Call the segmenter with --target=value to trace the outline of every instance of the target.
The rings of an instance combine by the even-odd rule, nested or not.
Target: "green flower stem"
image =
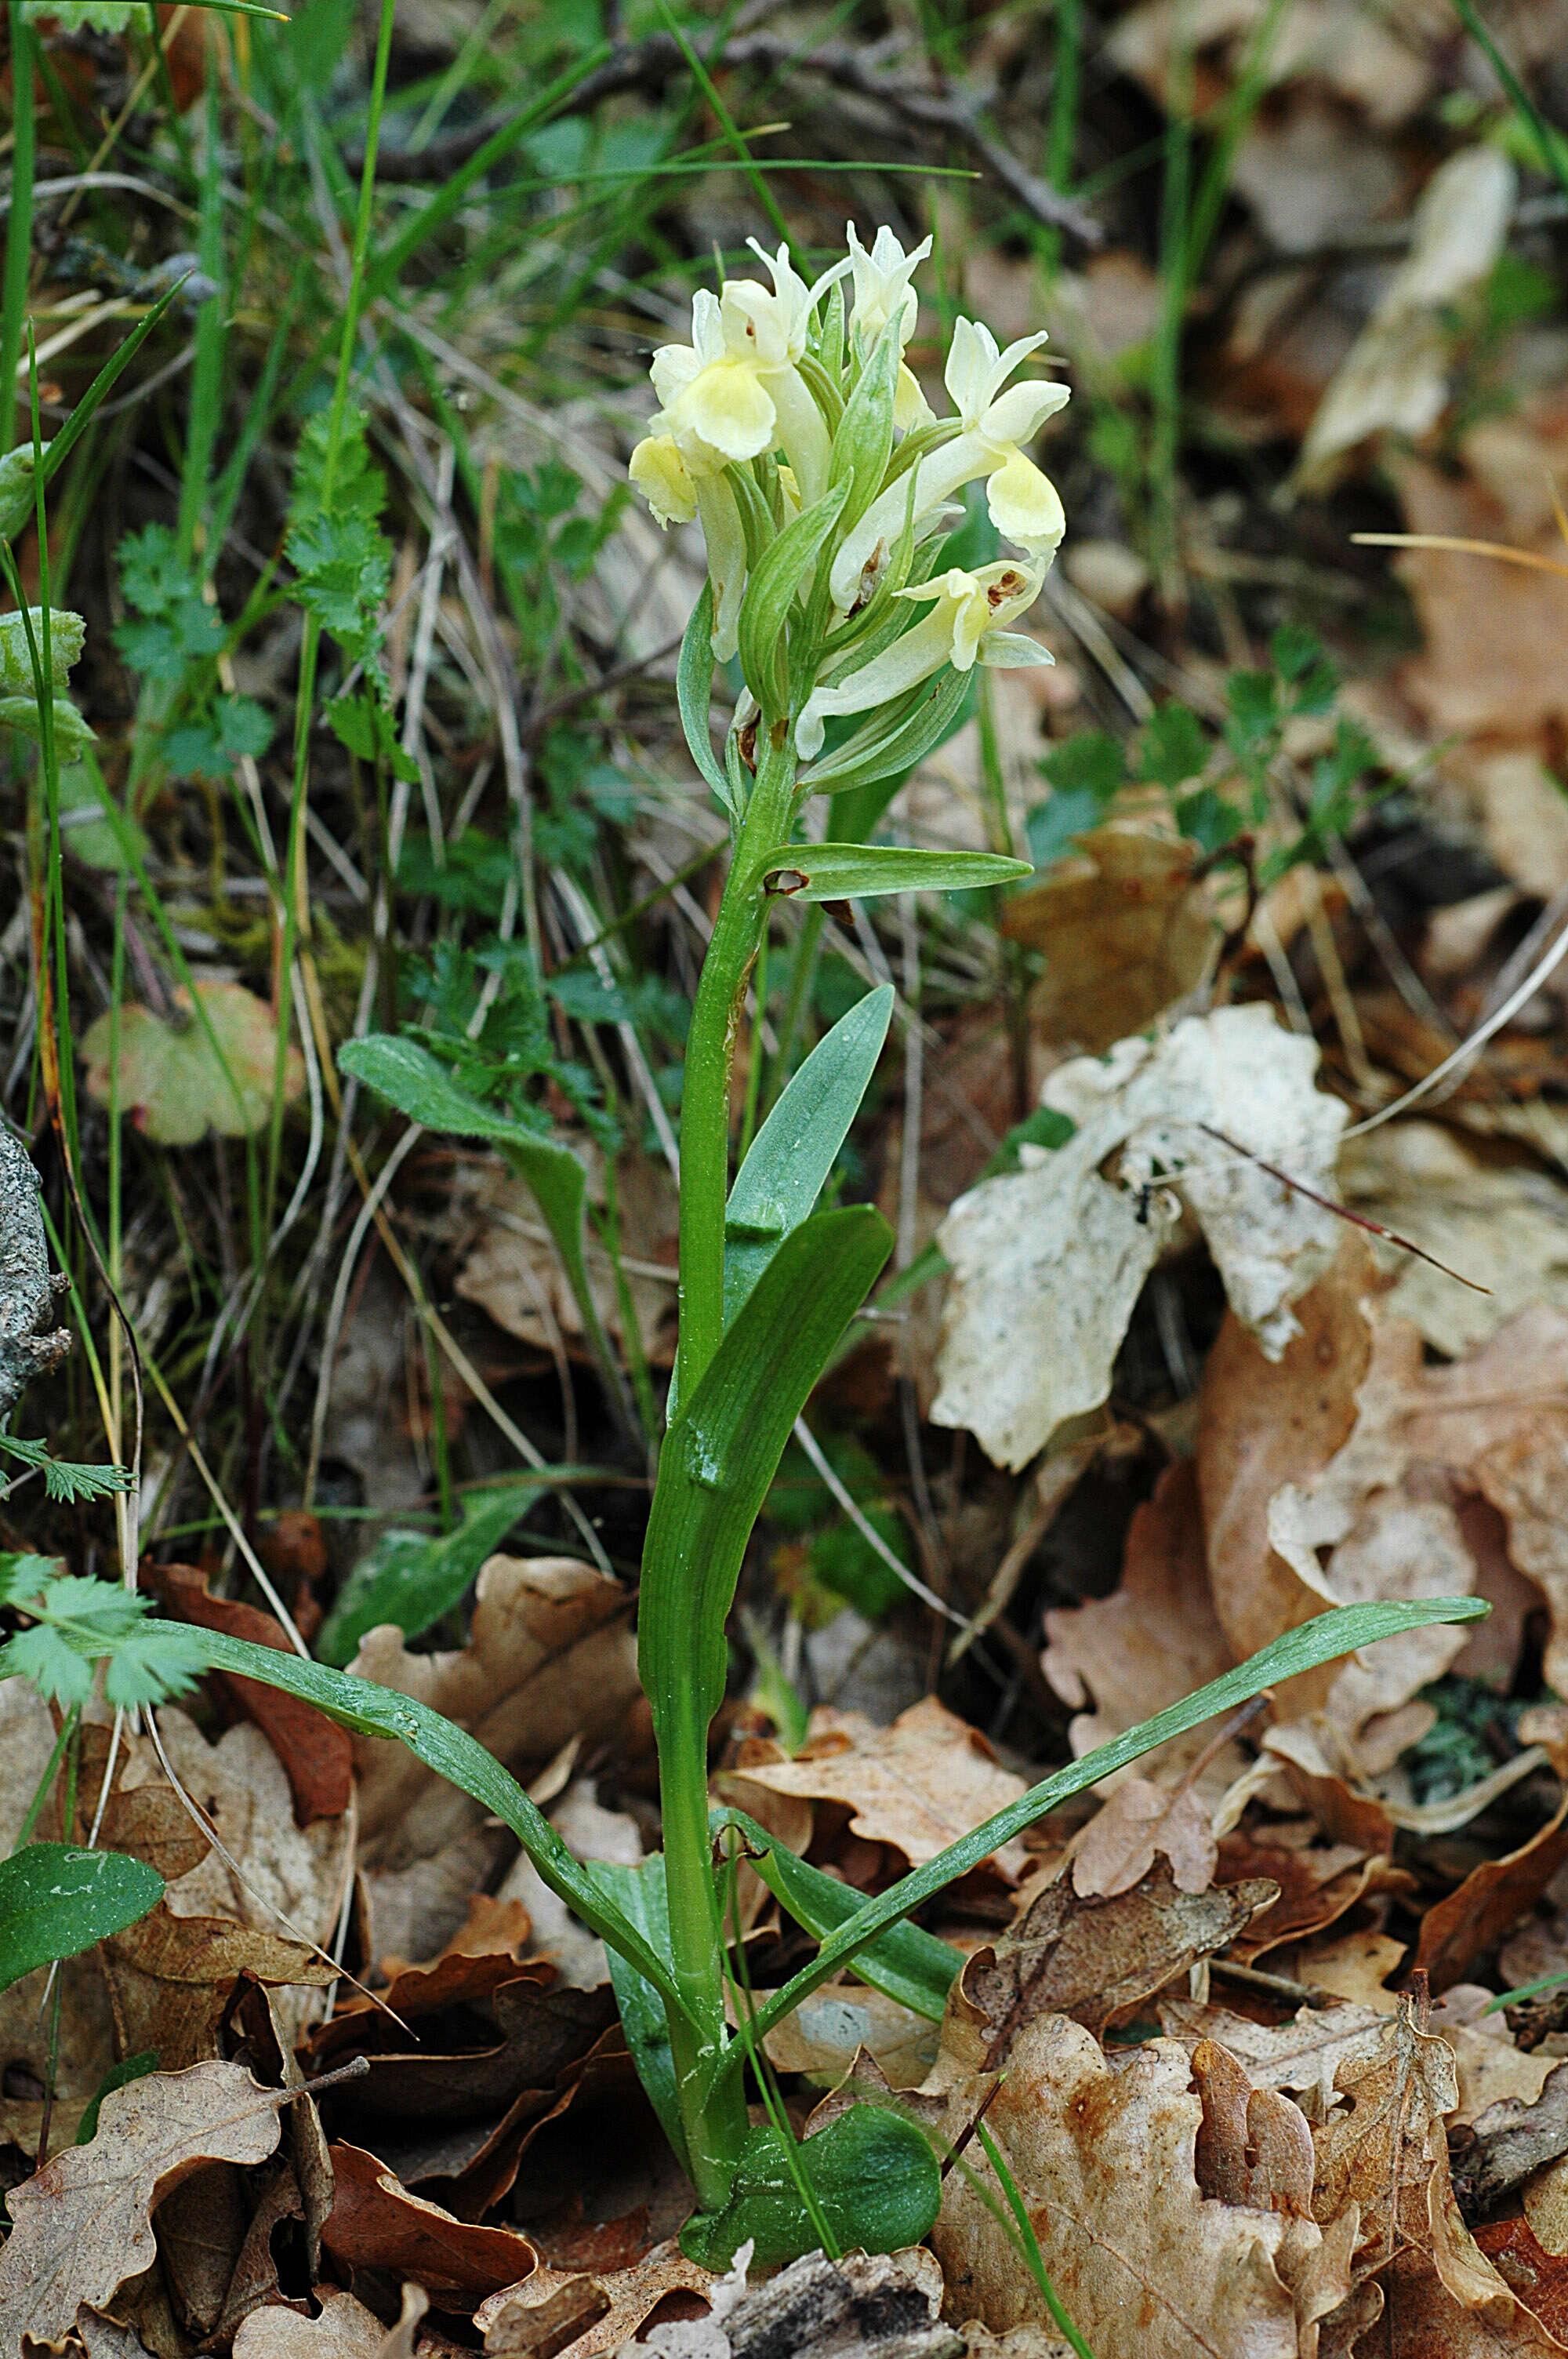
[[[722,2211],[749,2127],[742,2073],[724,2070],[728,2040],[723,1995],[723,1939],[712,1860],[705,1728],[682,1729],[678,1745],[661,1750],[661,1804],[672,1960],[676,1984],[692,2021],[670,2009],[667,2016],[678,2099],[691,2175],[700,2211]]]
[[[746,882],[759,856],[788,837],[795,785],[795,763],[788,723],[780,719],[758,744],[758,764],[695,1001],[685,1064],[680,1145],[678,1401],[690,1400],[722,1337],[725,1210],[729,1188],[730,1079],[736,1033],[747,980],[761,938],[764,897],[760,885]]]
[[[763,893],[754,878],[756,856],[787,837],[795,783],[789,723],[781,719],[758,742],[758,763],[696,997],[686,1060],[680,1140],[678,1403],[691,1401],[722,1336],[725,1215],[729,1190],[730,1081],[737,1027],[764,918]],[[708,1820],[706,1726],[683,1721],[674,1740],[660,1747],[661,1799],[673,1965],[691,2021],[670,2017],[673,2060],[694,2183],[701,2209],[722,2209],[748,2129],[741,2074],[721,2070],[728,2041],[723,2003],[722,1941]],[[663,1567],[645,1560],[643,1589],[658,1583]]]

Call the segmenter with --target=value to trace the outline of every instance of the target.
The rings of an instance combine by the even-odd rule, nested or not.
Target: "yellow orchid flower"
[[[741,462],[782,446],[807,505],[819,498],[827,484],[830,450],[827,427],[796,365],[806,350],[812,310],[826,287],[850,266],[848,259],[809,288],[795,270],[784,245],[773,257],[752,242],[774,279],[772,292],[752,279],[726,282],[719,298],[703,288],[693,300],[693,342],[663,346],[654,353],[651,375],[663,408],[654,426],[672,432],[685,451],[692,435],[727,462]]]
[[[864,353],[869,353],[890,317],[900,316],[899,343],[901,362],[894,399],[894,425],[905,432],[930,421],[932,414],[917,379],[903,361],[903,353],[915,327],[919,300],[910,282],[914,271],[933,249],[930,234],[906,255],[898,237],[885,225],[880,226],[870,252],[861,245],[853,223],[846,224],[854,290],[853,325]]]
[[[661,527],[701,520],[714,598],[713,653],[718,660],[728,661],[737,651],[739,617],[746,580],[746,547],[739,509],[721,456],[692,433],[681,438],[666,430],[655,430],[635,445],[627,469]]]
[[[932,611],[870,661],[827,685],[816,688],[802,712],[796,728],[796,750],[803,760],[811,760],[822,748],[826,719],[870,711],[900,698],[949,665],[963,673],[976,664],[1014,669],[1054,660],[1038,642],[1006,628],[1037,599],[1045,567],[1004,560],[972,571],[958,568],[896,593],[904,600],[929,603]]]
[[[1044,381],[1026,382],[1003,389],[1022,361],[1048,340],[1043,332],[1000,351],[990,332],[979,322],[958,321],[945,370],[945,383],[957,408],[958,433],[919,462],[914,499],[915,533],[967,483],[985,479],[989,514],[998,529],[1032,555],[1054,555],[1066,527],[1057,491],[1022,447],[1069,398],[1068,387]],[[838,551],[831,571],[833,601],[839,612],[849,612],[860,592],[862,574],[881,543],[892,546],[903,526],[909,485],[899,481],[874,500]]]

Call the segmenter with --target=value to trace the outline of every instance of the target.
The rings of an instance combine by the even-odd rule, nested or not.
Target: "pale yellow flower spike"
[[[1065,513],[1055,489],[1023,448],[1069,397],[1068,387],[1045,381],[1026,382],[1003,389],[1018,364],[1047,340],[1043,332],[1000,351],[988,328],[964,319],[957,323],[944,378],[958,411],[959,433],[919,463],[914,503],[915,534],[965,484],[985,479],[989,514],[998,529],[1033,556],[1053,556],[1065,531]],[[897,482],[874,500],[836,555],[831,574],[833,603],[840,612],[849,611],[859,593],[862,573],[881,542],[892,545],[903,526],[908,484]]]

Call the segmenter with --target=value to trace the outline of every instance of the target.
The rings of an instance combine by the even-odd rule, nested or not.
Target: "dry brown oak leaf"
[[[860,1714],[815,1712],[806,1744],[792,1760],[747,1766],[747,1779],[775,1793],[848,1805],[854,1834],[894,1848],[913,1867],[925,1862],[1025,1792],[1024,1782],[1001,1767],[984,1737],[930,1697],[902,1712],[890,1728],[879,1728]],[[1000,1847],[990,1861],[1009,1883],[1016,1883],[1025,1865],[1024,1846],[1017,1839]]]
[[[211,2159],[254,2166],[273,2153],[279,2137],[278,2100],[241,2066],[209,2061],[180,2073],[153,2073],[103,2098],[97,2135],[89,2146],[71,2148],[6,2195],[14,2229],[0,2256],[0,2352],[20,2352],[24,2334],[46,2341],[68,2335],[83,2303],[102,2307],[125,2280],[148,2267],[157,2252],[150,2214],[158,2199]]]
[[[384,1625],[368,1633],[350,1669],[438,1710],[471,1734],[512,1771],[549,1760],[574,1736],[588,1742],[622,1734],[627,1713],[639,1693],[627,1591],[589,1566],[567,1559],[524,1560],[496,1555],[480,1571],[468,1647],[459,1652],[411,1654],[395,1626]],[[356,1737],[362,1865],[394,1870],[436,1855],[479,1820],[479,1808],[395,1742]]]
[[[1068,1735],[1078,1758],[1223,1674],[1234,1660],[1215,1612],[1209,1587],[1202,1517],[1192,1462],[1177,1461],[1162,1473],[1152,1499],[1138,1506],[1130,1524],[1120,1586],[1108,1597],[1046,1613],[1044,1671],[1052,1688],[1076,1712]],[[1159,1748],[1138,1763],[1137,1774],[1164,1784],[1190,1770],[1212,1741],[1213,1728],[1205,1726]],[[1196,1791],[1216,1801],[1244,1767],[1243,1756],[1229,1744],[1198,1775]],[[1134,1773],[1128,1769],[1101,1783],[1102,1793]]]
[[[1041,2017],[1023,2027],[985,2118],[1026,2204],[1047,2271],[1066,2310],[1098,2359],[1298,2359],[1303,2343],[1296,2298],[1278,2266],[1284,2245],[1309,2261],[1323,2243],[1314,2225],[1274,2212],[1206,2199],[1195,2172],[1195,2145],[1204,2116],[1184,2049],[1162,2038],[1109,2060],[1088,2032],[1058,2016]],[[999,2332],[1046,2317],[1043,2298],[1017,2256],[1015,2229],[1004,2228],[961,2169],[949,2173],[932,2244],[944,2268],[951,2308]],[[957,2139],[995,2085],[993,2074],[961,2074],[949,2090],[944,2133]],[[996,2187],[987,2190],[1003,2219],[1007,2212]]]

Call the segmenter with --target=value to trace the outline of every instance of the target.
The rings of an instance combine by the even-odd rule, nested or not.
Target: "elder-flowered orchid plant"
[[[911,1921],[913,1912],[1071,1795],[1271,1685],[1381,1636],[1485,1611],[1474,1599],[1357,1605],[1322,1615],[1138,1728],[1050,1777],[881,1895],[863,1897],[813,1867],[736,1809],[709,1810],[707,1745],[727,1684],[726,1624],[744,1554],[792,1429],[886,1261],[892,1233],[870,1204],[815,1211],[886,1039],[893,991],[872,992],[833,1027],[789,1078],[730,1182],[731,1052],[773,896],[806,900],[1004,883],[1024,865],[992,856],[805,839],[796,824],[807,795],[863,788],[866,812],[955,724],[976,665],[1044,659],[1019,631],[1063,532],[1061,504],[1027,447],[1065,393],[1013,377],[1040,338],[1000,351],[983,326],[959,321],[945,371],[957,415],[933,417],[903,358],[917,309],[910,277],[921,259],[883,230],[809,286],[783,250],[766,262],[773,286],[742,278],[696,299],[691,344],[665,347],[652,365],[661,408],[631,468],[658,517],[704,526],[710,571],[683,646],[677,695],[691,754],[730,817],[732,853],[687,1035],[680,1129],[679,1338],[638,1593],[639,1667],[658,1744],[664,1847],[636,1866],[580,1862],[499,1761],[475,1737],[410,1695],[227,1634],[144,1621],[145,1601],[27,1559],[0,1559],[0,1600],[32,1622],[2,1668],[105,1669],[111,1701],[168,1693],[174,1677],[213,1668],[292,1692],[362,1735],[399,1742],[514,1830],[544,1880],[605,1942],[629,2052],[696,2193],[685,2249],[710,2267],[726,2267],[744,2244],[767,2264],[823,2245],[887,2251],[919,2241],[941,2200],[939,2160],[918,2122],[859,2096],[803,2143],[780,2110],[753,2121],[746,2082],[775,2026],[845,1968],[931,2020],[941,2017],[960,1955]],[[468,1098],[422,1049],[394,1037],[346,1044],[341,1061],[416,1120],[499,1142],[533,1190],[580,1299],[583,1172],[567,1148]],[[732,1980],[729,1905],[740,1854],[817,1947],[781,1989],[754,2003]],[[973,483],[1016,553],[972,569],[940,561],[955,495]],[[719,760],[708,736],[713,664],[736,653],[746,683]],[[45,712],[51,673],[22,616],[36,704]],[[128,1923],[155,1896],[143,1890],[96,1930]],[[75,650],[70,617],[54,616],[56,659]]]

